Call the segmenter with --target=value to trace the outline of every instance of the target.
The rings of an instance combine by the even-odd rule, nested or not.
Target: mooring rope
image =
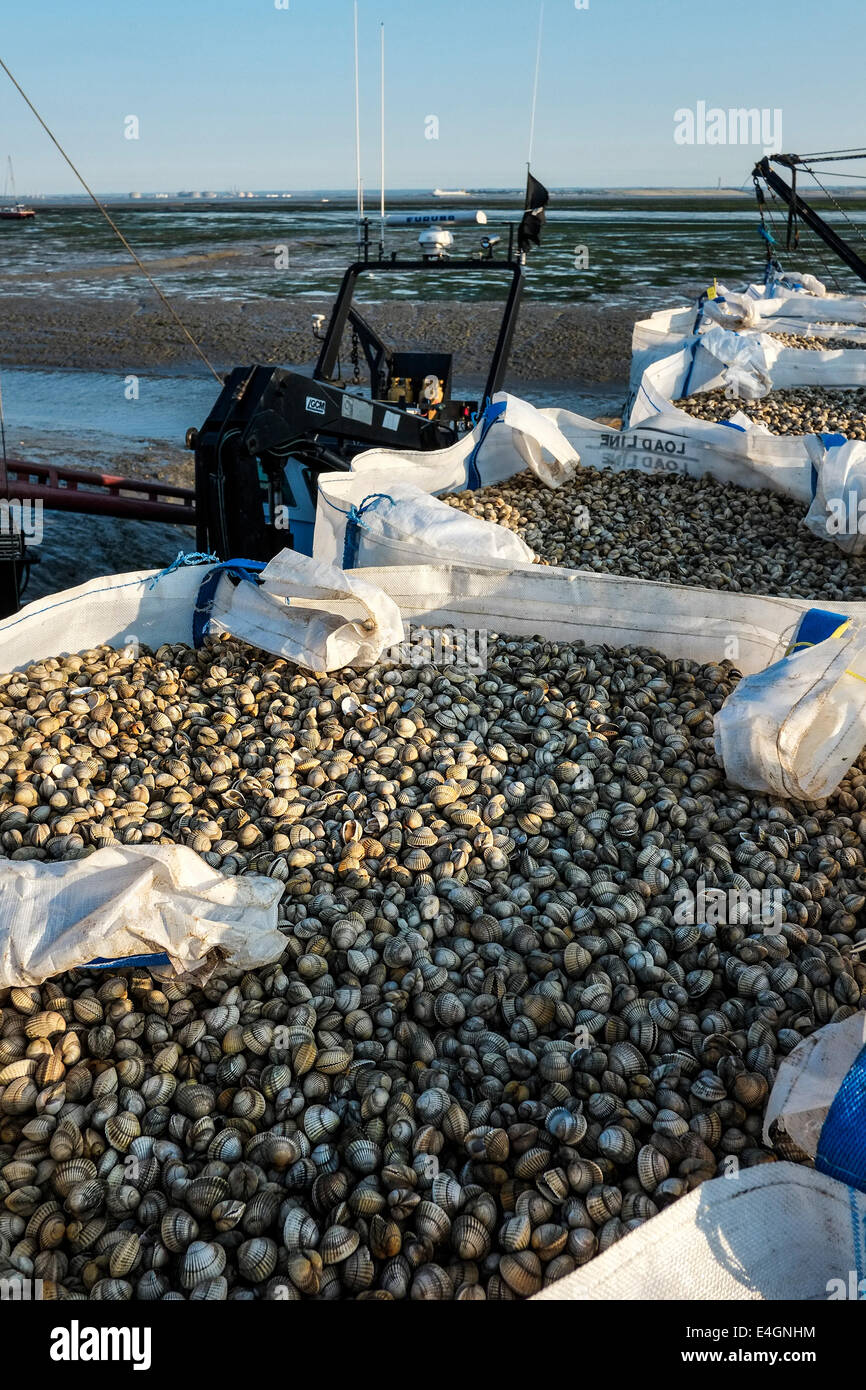
[[[6,74],[93,202],[184,335],[207,368],[222,387],[222,379],[205,353],[163,291],[146,269],[139,257],[97,196],[90,187],[4,61],[0,57],[0,67]]]

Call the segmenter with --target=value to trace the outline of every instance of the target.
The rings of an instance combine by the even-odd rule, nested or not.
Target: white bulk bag
[[[579,1270],[543,1290],[533,1301],[716,1300],[803,1301],[858,1297],[856,1272],[864,1269],[863,1229],[866,1224],[866,1196],[831,1178],[792,1163],[780,1162],[743,1169],[731,1176],[712,1179],[668,1207]],[[695,1350],[707,1346],[695,1339]]]
[[[331,597],[305,600],[311,621],[319,621],[322,610],[342,624],[365,614],[356,585],[366,585],[365,593],[385,594],[405,622],[442,626],[486,627],[491,632],[537,635],[559,641],[580,641],[653,647],[671,657],[717,662],[731,639],[736,641],[736,665],[746,673],[759,671],[784,654],[810,601],[725,592],[553,567],[483,567],[469,561],[457,563],[365,568],[340,576]],[[153,648],[165,642],[193,642],[193,617],[202,581],[214,568],[207,565],[169,575],[115,576],[35,602],[0,624],[0,671],[20,670],[42,657],[82,651],[102,643],[121,645],[130,615],[130,594],[141,607],[133,617]],[[228,579],[220,579],[213,608],[217,628],[227,629],[235,591]],[[65,638],[46,618],[45,605],[66,618]],[[847,613],[866,616],[866,604],[846,604]],[[251,631],[249,641],[271,635]],[[298,621],[298,607],[287,610]],[[186,578],[185,591],[175,581]]]
[[[726,291],[725,296],[730,313],[739,315],[741,326],[756,327],[762,324],[774,326],[773,320],[784,318],[805,321],[821,320],[838,324],[866,324],[866,297],[829,294],[819,295],[804,293],[804,289],[789,288],[778,284],[767,289],[763,286],[752,285],[742,295]]]
[[[443,450],[409,451],[377,448],[361,453],[352,460],[352,472],[398,470],[401,480],[414,483],[428,494],[478,488],[508,479],[528,467],[549,487],[558,487],[570,478],[578,462],[571,447],[547,416],[530,404],[506,393],[498,393],[471,433]]]
[[[816,460],[816,486],[812,504],[804,520],[810,531],[821,538],[832,541],[848,554],[861,554],[866,548],[866,442],[854,440],[822,450]]]
[[[475,558],[479,564],[516,566],[533,564],[533,551],[513,532],[498,524],[472,517],[436,499],[415,484],[399,480],[399,468],[392,466],[389,470],[323,474],[318,477],[318,495],[313,554],[316,559],[350,570],[362,566],[420,563]]]
[[[825,1025],[798,1044],[782,1061],[773,1086],[764,1120],[764,1143],[778,1142],[783,1134],[813,1159],[818,1153],[826,1121],[842,1085],[866,1045],[866,1013],[860,1011],[843,1021]],[[862,1188],[866,1182],[866,1170],[850,1174],[847,1180]]]
[[[715,717],[715,747],[729,782],[748,790],[810,801],[831,795],[866,745],[866,623],[839,615],[811,609],[797,633],[792,651],[766,669],[742,680]]]
[[[652,647],[671,657],[711,663],[729,655],[746,677],[716,717],[716,749],[730,780],[748,788],[806,799],[828,795],[866,743],[863,708],[866,683],[858,678],[866,619],[866,603],[846,604],[847,615],[819,615],[837,634],[804,635],[804,615],[813,623],[815,611],[807,600],[729,593],[550,567],[499,567],[457,563],[367,568],[347,573],[288,552],[272,563],[264,591],[246,583],[235,589],[221,578],[213,607],[215,627],[318,670],[370,664],[404,639],[403,623],[538,636],[552,640]],[[92,603],[92,586],[51,597],[49,613],[66,613],[67,640],[46,625],[44,606],[38,602],[0,624],[0,670],[15,670],[42,657],[113,641],[126,624],[132,592],[145,607],[164,582],[178,580],[178,575],[122,576],[106,582],[97,604]],[[165,626],[158,628],[153,610],[146,617],[151,644],[191,640],[194,610],[203,578],[213,567],[179,573],[194,577],[184,597],[172,581],[173,600],[160,606]],[[785,657],[797,640],[818,642]]]
[[[658,311],[646,318],[635,323],[632,337],[629,389],[632,394],[638,387],[644,371],[653,362],[683,348],[700,329],[702,320],[702,305],[691,304]]]
[[[616,471],[640,471],[651,476],[680,475],[699,479],[705,477],[751,489],[772,491],[799,501],[807,508],[813,497],[813,470],[806,437],[797,439],[774,436],[761,427],[737,427],[696,420],[664,401],[659,401],[659,410],[647,415],[636,427],[618,430],[561,409],[545,410],[580,457],[582,466]]]
[[[274,558],[260,574],[260,584],[241,583],[214,604],[211,631],[225,632],[318,673],[351,667],[362,669],[374,663],[384,649],[397,645],[405,638],[398,606],[381,590],[354,574],[287,549]]]
[[[822,291],[821,295],[807,293],[802,286],[795,289],[778,285],[774,293],[764,285],[753,285],[738,291],[717,282],[712,295],[708,292],[688,304],[659,310],[635,324],[632,341],[633,362],[645,356],[645,365],[664,353],[665,344],[671,352],[677,350],[695,335],[705,332],[714,323],[739,332],[787,332],[810,336],[840,336],[866,339],[864,309],[866,298],[827,295],[818,281],[813,281]],[[841,320],[834,316],[842,312]]]
[[[766,395],[770,390],[822,385],[829,388],[854,389],[866,385],[866,352],[859,348],[828,350],[801,350],[784,347],[766,334],[744,335],[714,326],[688,346],[652,363],[643,374],[628,419],[633,427],[654,414],[676,411],[673,401],[717,389],[727,390],[731,399],[754,400]],[[687,412],[678,412],[689,419]]]
[[[0,987],[36,985],[51,977],[102,958],[114,962],[164,954],[175,972],[205,978],[225,959],[239,969],[253,968],[279,959],[286,946],[276,918],[284,884],[262,875],[225,876],[212,869],[193,850],[180,846],[115,846],[102,849],[85,858],[62,862],[0,860]]]

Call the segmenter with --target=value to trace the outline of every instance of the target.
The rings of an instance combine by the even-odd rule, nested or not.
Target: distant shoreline
[[[228,193],[206,196],[108,193],[98,195],[107,208],[154,211],[189,210],[206,211],[237,210],[266,212],[319,209],[326,203],[341,209],[354,206],[356,194],[346,191],[313,191],[273,194],[264,192],[242,197]],[[551,189],[551,205],[580,206],[584,204],[666,201],[681,203],[699,201],[749,203],[754,201],[753,188],[693,188],[649,187],[608,187],[596,189]],[[523,206],[523,190],[470,189],[465,197],[439,198],[430,190],[397,190],[388,192],[389,205],[393,211],[401,205],[419,205],[446,210],[479,201],[500,205]],[[38,211],[55,212],[92,205],[86,195],[28,194],[27,199]],[[825,203],[844,196],[846,202],[866,203],[866,188],[831,187],[827,196],[818,188],[809,191],[810,202]],[[368,211],[371,221],[379,220],[372,204]]]

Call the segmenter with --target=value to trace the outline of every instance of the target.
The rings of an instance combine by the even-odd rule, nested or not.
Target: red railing
[[[41,500],[47,509],[146,521],[159,521],[187,525],[195,522],[195,492],[191,489],[159,481],[109,475],[89,470],[8,459],[5,471],[0,460],[0,499],[17,500]]]

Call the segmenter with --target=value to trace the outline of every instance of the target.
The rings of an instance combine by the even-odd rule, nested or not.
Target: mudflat
[[[77,295],[4,295],[0,327],[0,365],[78,368],[132,372],[148,367],[185,368],[201,364],[195,350],[157,298],[143,293],[124,301]],[[643,305],[615,308],[584,304],[567,305],[526,300],[522,307],[511,359],[510,380],[578,378],[600,382],[627,380],[633,322],[643,313]],[[172,302],[184,323],[218,372],[257,362],[299,367],[315,358],[317,350],[310,323],[313,312],[330,313],[331,300],[324,292],[319,299],[230,301],[176,297]],[[384,337],[410,350],[444,342],[453,348],[459,371],[482,374],[488,365],[500,319],[501,307],[493,303],[391,301],[366,306],[364,311]]]

